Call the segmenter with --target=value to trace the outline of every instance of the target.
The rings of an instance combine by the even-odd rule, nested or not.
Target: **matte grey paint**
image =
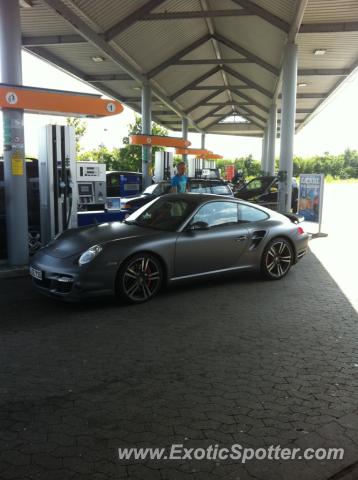
[[[306,250],[308,241],[308,234],[299,235],[297,226],[284,216],[276,212],[240,200],[209,194],[172,194],[167,197],[190,196],[196,200],[195,209],[176,232],[161,231],[118,222],[109,223],[69,230],[63,233],[59,238],[40,250],[33,258],[32,266],[49,274],[70,275],[74,277],[74,286],[70,294],[54,294],[64,298],[74,298],[82,296],[109,293],[114,294],[117,274],[124,260],[138,252],[149,252],[160,258],[165,270],[167,282],[172,282],[188,278],[205,276],[227,271],[246,269],[260,269],[262,255],[266,245],[275,237],[283,236],[290,240],[295,252],[295,262],[297,253]],[[222,201],[250,205],[268,214],[267,220],[229,225],[206,230],[191,230],[185,229],[200,206],[212,201]],[[93,245],[102,245],[103,251],[93,261],[80,267],[77,262],[81,254]],[[263,238],[254,246],[255,231]],[[52,293],[43,289],[37,285],[37,288],[47,294]]]

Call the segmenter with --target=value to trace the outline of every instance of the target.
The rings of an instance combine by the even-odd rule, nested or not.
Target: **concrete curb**
[[[29,275],[29,268],[27,265],[15,267],[13,267],[6,265],[0,265],[0,279],[16,278],[20,277],[24,277]]]

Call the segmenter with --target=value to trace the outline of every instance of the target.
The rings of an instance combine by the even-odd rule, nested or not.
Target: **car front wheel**
[[[262,259],[261,270],[264,277],[271,280],[278,280],[282,278],[287,274],[291,267],[293,262],[293,250],[291,245],[285,238],[274,238],[265,248]]]
[[[137,254],[125,261],[119,273],[117,280],[117,290],[121,298],[131,303],[141,303],[147,301],[159,292],[163,281],[163,269],[159,260],[155,257],[149,254],[144,253],[142,254]]]

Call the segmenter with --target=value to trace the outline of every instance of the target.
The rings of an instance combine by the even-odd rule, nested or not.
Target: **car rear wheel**
[[[149,254],[144,253],[142,254],[137,254],[125,261],[119,273],[117,280],[117,289],[120,297],[131,303],[141,303],[147,301],[159,292],[163,281],[163,269],[159,260],[155,257]]]
[[[278,280],[284,277],[290,269],[293,263],[293,250],[289,241],[283,238],[275,238],[267,245],[264,251],[261,264],[261,270],[264,277],[271,280]]]

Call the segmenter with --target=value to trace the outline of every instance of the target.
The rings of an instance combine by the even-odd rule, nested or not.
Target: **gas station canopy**
[[[150,85],[152,93],[152,119],[171,130],[181,130],[183,118],[188,118],[191,131],[262,137],[268,119],[271,103],[276,102],[279,128],[281,115],[281,72],[284,45],[289,41],[298,44],[298,67],[296,105],[296,131],[305,125],[358,65],[358,0],[154,0],[20,0],[23,46],[26,50],[53,64],[139,112],[141,111],[141,90],[143,85]],[[239,121],[229,121],[236,117]]]

